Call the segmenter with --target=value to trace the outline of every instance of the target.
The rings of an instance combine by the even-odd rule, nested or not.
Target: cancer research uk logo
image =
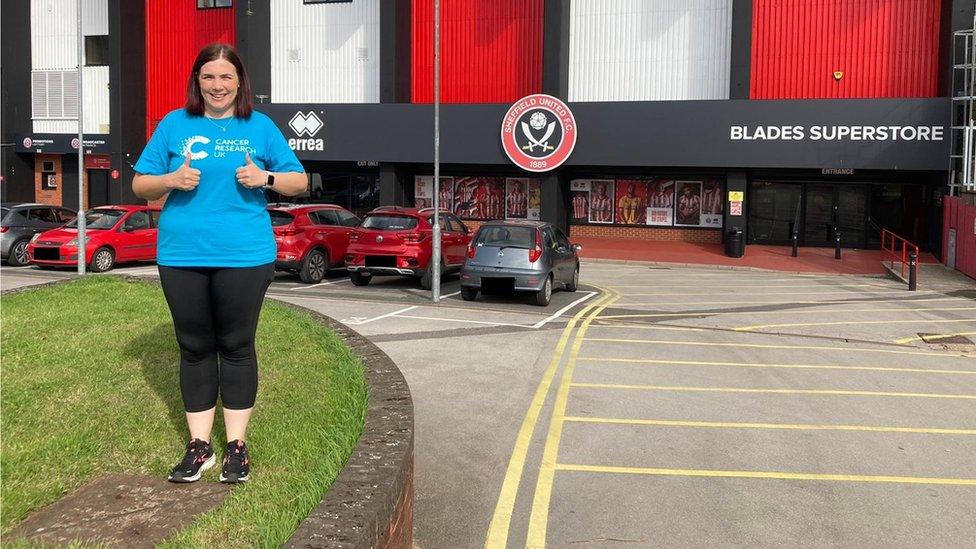
[[[557,98],[543,94],[535,94],[524,97],[513,104],[504,117],[501,129],[503,148],[512,162],[523,169],[533,172],[544,172],[554,169],[566,161],[576,145],[577,129],[575,118],[567,105]]]
[[[288,144],[293,150],[300,151],[312,150],[317,151],[324,151],[324,140],[320,138],[316,140],[314,137],[324,125],[323,121],[319,117],[315,112],[310,110],[307,114],[299,111],[292,117],[288,123],[289,126],[299,138],[288,138]],[[303,139],[302,136],[308,136]]]

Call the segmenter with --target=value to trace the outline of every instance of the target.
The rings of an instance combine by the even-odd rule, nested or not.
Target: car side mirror
[[[579,244],[572,244],[572,248],[575,252],[579,253],[582,249],[582,246]]]

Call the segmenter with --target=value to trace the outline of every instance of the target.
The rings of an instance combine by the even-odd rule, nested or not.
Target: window
[[[54,172],[55,170],[55,165],[54,161],[42,161],[42,171]]]
[[[312,218],[313,223],[320,225],[338,225],[339,221],[335,211],[333,210],[319,210],[310,214],[310,218]]]
[[[108,35],[98,35],[96,36],[85,36],[85,62],[86,66],[108,66]]]
[[[348,212],[342,211],[338,212],[340,226],[354,227],[359,225],[360,219],[354,215]]]
[[[230,0],[197,0],[197,9],[223,8],[232,7],[234,1]]]
[[[36,221],[46,223],[58,223],[58,220],[51,208],[30,208],[28,215],[28,221]]]
[[[55,208],[55,214],[61,223],[66,223],[72,221],[77,216],[77,212],[69,209],[63,208]]]
[[[150,210],[149,212],[151,217],[152,227],[155,228],[159,226],[159,222],[161,215],[161,210]]]
[[[36,70],[31,72],[32,98],[32,119],[76,119],[78,114],[78,97],[77,70]]]
[[[150,225],[149,215],[144,211],[141,211],[132,213],[125,222],[123,228],[124,231],[130,231],[148,229]]]

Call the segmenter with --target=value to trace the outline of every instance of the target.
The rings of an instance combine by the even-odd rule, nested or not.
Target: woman
[[[171,112],[159,123],[135,167],[133,190],[142,199],[155,200],[167,196],[159,224],[157,257],[161,282],[172,316],[181,355],[180,383],[190,438],[184,458],[168,475],[171,482],[194,482],[216,462],[210,441],[218,394],[222,400],[227,442],[220,481],[234,483],[249,480],[250,467],[246,442],[246,430],[257,392],[256,328],[265,292],[273,278],[276,249],[264,189],[272,187],[276,193],[292,197],[307,190],[308,178],[280,131],[267,116],[252,110],[250,83],[236,50],[227,44],[212,44],[202,48],[191,69],[185,107]]]

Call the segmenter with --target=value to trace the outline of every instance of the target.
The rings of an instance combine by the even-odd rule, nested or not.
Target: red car
[[[276,269],[298,274],[302,282],[313,284],[321,282],[328,270],[335,267],[341,267],[351,233],[360,221],[358,217],[341,207],[330,204],[309,204],[281,206],[273,205],[268,208],[272,223],[277,246]]]
[[[156,260],[157,229],[160,212],[160,207],[141,205],[113,205],[93,208],[86,213],[86,262],[91,272],[102,272],[110,270],[117,262]],[[78,253],[77,220],[73,220],[63,227],[36,234],[29,244],[27,250],[30,263],[43,267],[69,267],[77,264]]]
[[[429,290],[433,286],[431,273],[433,208],[382,207],[369,212],[351,237],[345,260],[352,283],[358,286],[367,285],[374,275],[401,275],[419,278],[422,289]],[[439,218],[441,227],[442,273],[458,271],[464,263],[468,244],[471,239],[470,231],[453,213],[441,212]]]

